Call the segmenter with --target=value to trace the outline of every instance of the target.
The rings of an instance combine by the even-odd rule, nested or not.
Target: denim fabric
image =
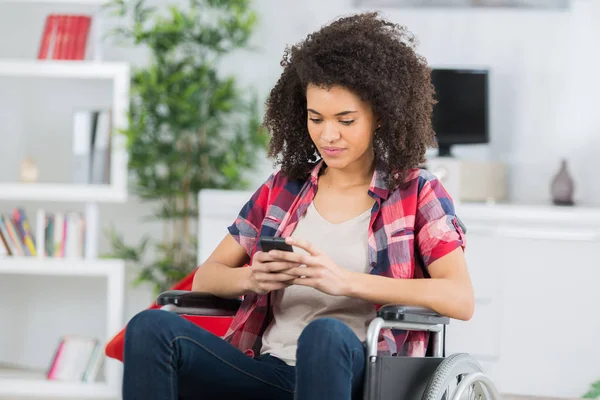
[[[362,385],[365,361],[364,346],[346,324],[334,319],[324,318],[315,320],[306,327],[299,338],[296,367],[290,366],[276,358],[266,354],[253,359],[220,338],[173,313],[160,310],[146,310],[133,317],[127,326],[125,338],[124,359],[123,400],[209,400],[213,399],[250,400],[279,400],[360,399],[362,395]]]

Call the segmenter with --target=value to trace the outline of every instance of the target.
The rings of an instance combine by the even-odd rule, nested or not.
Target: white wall
[[[464,157],[497,159],[507,163],[510,169],[509,193],[513,201],[539,204],[548,201],[549,183],[558,166],[560,157],[569,158],[576,183],[576,198],[581,204],[600,205],[600,185],[594,185],[594,171],[600,167],[600,159],[594,155],[600,150],[600,115],[596,110],[595,95],[600,86],[600,51],[597,44],[600,40],[600,1],[575,0],[571,12],[491,10],[436,10],[382,9],[385,15],[409,28],[420,40],[419,50],[433,66],[448,65],[487,66],[491,71],[491,146],[463,146],[455,152]],[[302,39],[306,34],[339,15],[356,11],[349,0],[307,1],[263,1],[259,2],[263,22],[256,39],[263,49],[261,54],[249,57],[244,55],[228,69],[239,72],[240,64],[246,68],[241,77],[266,91],[274,82],[279,71],[278,62],[285,45]]]
[[[499,159],[510,166],[510,195],[515,202],[547,203],[549,182],[562,156],[569,158],[577,186],[576,198],[583,204],[600,206],[600,188],[592,172],[600,168],[600,158],[595,156],[600,150],[600,117],[595,96],[600,86],[599,64],[600,2],[591,0],[576,0],[571,12],[549,12],[494,10],[428,10],[389,9],[383,11],[392,19],[409,27],[420,39],[420,50],[432,65],[476,65],[489,67],[492,72],[491,146],[459,147],[456,154],[467,157]],[[62,86],[30,80],[17,82],[0,79],[0,180],[14,180],[18,163],[27,149],[34,149],[44,163],[44,176],[57,177],[59,172],[51,160],[69,154],[70,148],[58,149],[62,137],[68,137],[70,125],[64,114],[65,105],[83,101],[93,104],[109,104],[110,90],[96,83],[87,83],[83,86],[65,82]],[[255,3],[260,15],[260,26],[253,41],[260,49],[253,53],[244,52],[230,57],[223,70],[236,73],[244,84],[255,86],[264,97],[280,73],[279,61],[285,45],[301,40],[306,34],[339,15],[356,11],[349,0],[306,0],[301,2],[290,0],[260,0]],[[0,3],[0,51],[0,57],[32,58],[36,56],[44,18],[48,12],[85,10],[68,6],[18,5]],[[132,198],[127,204],[101,207],[104,224],[115,223],[127,240],[133,241],[144,233],[161,234],[160,225],[140,225],[140,216],[147,214],[150,209]],[[74,307],[73,316],[103,315],[101,293],[96,283],[86,283],[95,297],[77,300],[86,305],[84,312]],[[126,312],[129,317],[152,301],[149,291],[143,288],[128,291]],[[107,60],[127,60],[139,64],[144,63],[144,52],[107,46],[105,54]],[[78,296],[74,281],[59,287],[68,291],[64,299],[55,298],[55,308],[68,309],[69,297]],[[48,355],[46,351],[30,351],[26,361],[44,367]],[[264,161],[254,181],[260,182],[271,169],[270,161]],[[4,282],[2,300],[18,293],[13,285]],[[17,357],[18,351],[0,347],[0,357]],[[0,325],[5,326],[3,316],[14,318],[16,313],[0,308]],[[9,343],[7,334],[5,329],[0,329],[0,344]],[[30,316],[35,315],[37,309],[32,305],[27,308]],[[0,210],[7,210],[15,204],[0,204]],[[51,148],[52,156],[40,151]],[[107,243],[102,241],[101,250],[107,250]],[[32,337],[29,347],[40,340]],[[54,284],[50,282],[46,290],[51,292]],[[52,341],[59,331],[52,331]],[[24,137],[36,141],[26,143]],[[39,205],[28,204],[32,210]]]

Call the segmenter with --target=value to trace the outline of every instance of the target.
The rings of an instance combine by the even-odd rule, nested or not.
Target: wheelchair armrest
[[[422,307],[398,305],[396,304],[389,304],[381,307],[378,312],[378,316],[382,318],[386,321],[408,322],[412,323],[432,325],[445,325],[449,324],[450,320],[448,317],[443,316],[432,310]]]
[[[229,299],[221,298],[211,294],[192,291],[178,290],[173,290],[160,293],[156,300],[156,304],[176,312],[181,311],[182,313],[198,315],[218,315],[222,316],[233,315],[237,312],[241,303],[241,299]]]

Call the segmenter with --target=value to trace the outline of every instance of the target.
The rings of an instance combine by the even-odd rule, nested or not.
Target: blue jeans
[[[298,341],[296,366],[289,366],[278,358],[268,355],[251,358],[235,347],[209,332],[173,313],[161,310],[146,310],[133,317],[126,327],[124,358],[123,400],[179,400],[230,399],[234,400],[269,399],[278,400],[361,399],[365,359],[365,350],[363,345],[347,325],[335,319],[323,318],[311,322],[303,331]]]

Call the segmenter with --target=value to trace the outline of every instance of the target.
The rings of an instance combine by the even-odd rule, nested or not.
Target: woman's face
[[[356,95],[350,91],[340,86],[335,86],[324,88],[309,84],[306,91],[308,118],[307,124],[310,137],[329,168],[344,170],[350,168],[360,170],[371,167],[374,158],[373,149],[373,137],[377,122],[370,105],[363,101]]]

